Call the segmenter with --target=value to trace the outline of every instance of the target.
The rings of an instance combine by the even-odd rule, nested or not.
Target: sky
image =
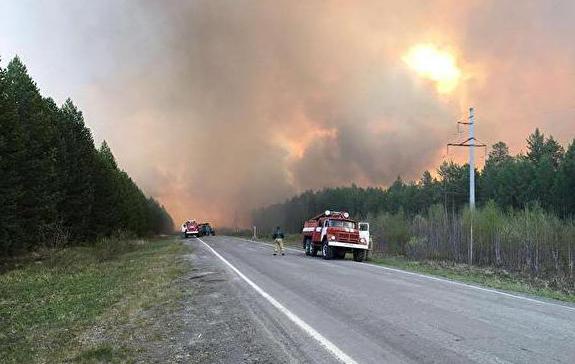
[[[339,185],[388,186],[400,175],[404,180],[418,180],[425,169],[433,170],[444,161],[464,161],[466,150],[446,150],[447,143],[466,139],[465,130],[458,130],[456,122],[465,120],[470,106],[475,108],[477,137],[489,146],[503,139],[514,153],[523,152],[528,134],[538,127],[565,145],[575,137],[575,42],[575,1],[414,1],[355,1],[333,0],[290,1],[200,0],[194,1],[110,0],[88,1],[60,0],[4,0],[0,2],[0,57],[4,66],[15,54],[21,57],[43,94],[61,103],[69,96],[81,109],[97,143],[107,140],[120,164],[146,193],[162,202],[177,222],[187,218],[211,221],[217,225],[248,224],[251,209],[282,201],[301,191]],[[484,152],[478,152],[478,164],[484,163]]]

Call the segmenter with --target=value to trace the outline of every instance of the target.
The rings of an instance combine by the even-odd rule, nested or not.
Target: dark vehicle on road
[[[212,226],[208,223],[202,223],[198,225],[198,228],[200,236],[213,236],[215,235],[215,231]]]

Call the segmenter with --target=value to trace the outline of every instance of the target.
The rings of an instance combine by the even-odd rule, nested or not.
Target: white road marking
[[[364,263],[363,266],[367,266],[385,270],[404,274],[437,281],[478,290],[501,295],[544,305],[549,305],[563,308],[568,310],[575,311],[575,307],[567,305],[545,301],[533,298],[512,294],[497,290],[460,282],[443,278],[427,275],[395,268],[393,268],[371,263]],[[258,244],[264,244],[274,246],[271,244],[265,243],[242,238],[235,238],[242,240]],[[290,248],[286,248],[294,251],[303,252],[301,250]]]
[[[354,360],[330,341],[285,307],[274,298],[253,282],[222,256],[200,238],[196,238],[201,242],[217,257],[221,260],[228,266],[241,278],[276,308],[285,315],[293,322],[318,342],[336,357],[340,361],[347,364],[357,364]]]

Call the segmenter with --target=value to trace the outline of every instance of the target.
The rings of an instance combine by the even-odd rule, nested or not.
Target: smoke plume
[[[426,168],[434,168],[445,158],[462,158],[459,154],[446,155],[445,144],[458,138],[455,121],[465,117],[468,106],[475,106],[478,118],[477,131],[482,141],[490,144],[503,139],[511,145],[513,152],[519,152],[528,133],[538,126],[566,143],[575,133],[575,125],[570,114],[574,107],[575,47],[572,41],[574,7],[573,2],[457,1],[304,1],[100,1],[94,4],[61,1],[57,12],[53,3],[29,3],[9,8],[23,18],[45,14],[25,38],[32,44],[53,40],[59,52],[48,52],[41,62],[59,63],[60,81],[68,76],[73,99],[80,105],[98,140],[106,139],[127,171],[145,191],[161,200],[177,220],[192,217],[225,225],[249,223],[249,209],[276,202],[306,189],[349,184],[388,186],[395,178],[417,179]],[[402,58],[416,44],[431,44],[453,55],[462,77],[450,93],[439,93],[434,82],[416,74]],[[27,47],[14,47],[28,61]]]

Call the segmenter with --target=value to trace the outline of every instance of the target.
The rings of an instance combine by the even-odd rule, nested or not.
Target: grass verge
[[[429,275],[441,277],[456,281],[507,291],[554,299],[566,302],[575,303],[575,293],[568,282],[552,279],[533,278],[510,272],[483,267],[471,267],[465,264],[457,264],[446,262],[424,261],[423,262],[410,260],[400,257],[371,257],[370,262],[376,264]]]
[[[175,279],[183,274],[187,267],[181,256],[187,248],[178,240],[169,238],[153,241],[108,241],[93,247],[77,247],[69,248],[38,257],[0,274],[0,362],[131,362],[141,349],[134,345],[134,340],[125,339],[148,325],[145,312],[158,305],[168,308],[177,306],[180,293],[173,283]]]

